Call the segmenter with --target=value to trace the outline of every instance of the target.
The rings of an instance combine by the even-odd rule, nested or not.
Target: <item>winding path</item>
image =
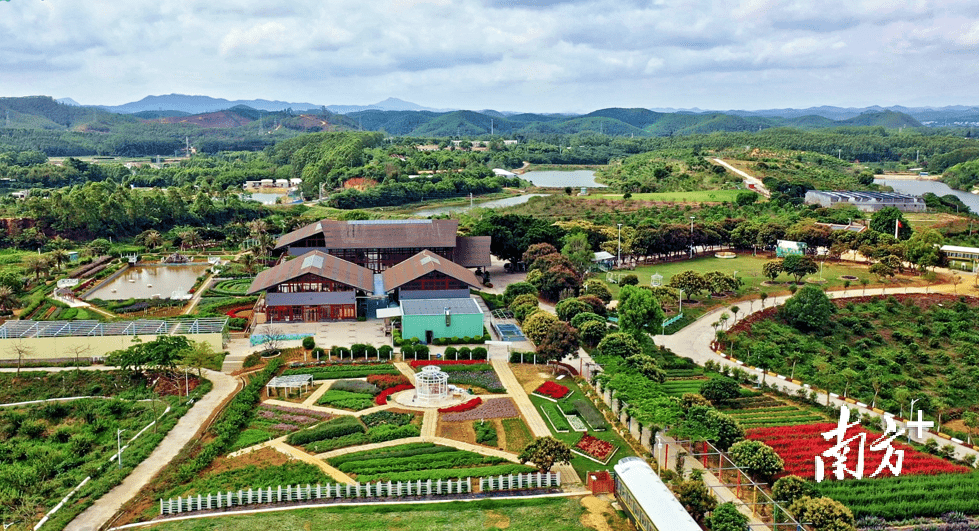
[[[95,531],[108,524],[124,504],[137,495],[163,468],[167,466],[190,441],[198,436],[209,418],[225,400],[234,394],[238,388],[238,379],[225,374],[205,369],[206,376],[213,384],[213,388],[184,415],[149,456],[128,475],[123,482],[101,497],[90,507],[67,525],[65,531]]]

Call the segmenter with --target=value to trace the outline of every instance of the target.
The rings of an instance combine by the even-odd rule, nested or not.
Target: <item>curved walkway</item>
[[[729,311],[729,304],[702,315],[698,320],[672,335],[654,335],[654,343],[667,347],[679,356],[691,358],[701,366],[710,361],[730,366],[752,369],[754,374],[760,374],[760,370],[738,364],[711,351],[709,345],[716,335],[711,324],[717,320],[721,314]],[[928,430],[922,430],[922,437],[917,436],[917,429],[913,429],[911,439],[922,444],[932,438],[942,444],[952,445],[955,449],[955,457],[960,458],[979,453],[970,446],[955,443]],[[866,296],[910,293],[946,293],[951,286],[939,285],[922,288],[879,288],[866,290]],[[882,414],[831,395],[830,403],[836,407],[845,406],[860,413],[882,418]],[[816,390],[789,381],[776,379],[769,372],[768,383],[774,383],[792,394],[804,387],[807,392]],[[857,287],[844,292],[840,291],[827,292],[828,296],[833,299],[864,296],[865,292]],[[784,303],[789,296],[771,297],[765,304],[765,308]],[[753,300],[744,316],[763,310],[760,304],[756,310]],[[826,404],[827,393],[820,390],[817,394],[819,403]],[[895,424],[900,428],[906,428],[905,421],[895,418]],[[737,304],[745,305],[743,301]]]
[[[108,523],[123,505],[139,493],[193,438],[197,437],[209,417],[225,400],[236,392],[238,387],[238,380],[222,373],[205,369],[206,377],[213,382],[213,389],[200,400],[184,415],[150,455],[127,476],[123,482],[101,497],[90,507],[66,526],[66,531],[95,531]]]

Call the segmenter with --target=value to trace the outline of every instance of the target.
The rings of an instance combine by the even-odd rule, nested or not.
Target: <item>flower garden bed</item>
[[[410,384],[402,384],[384,390],[379,394],[375,398],[375,404],[380,405],[386,405],[388,397],[396,393],[407,390],[414,389],[414,386]]]
[[[467,421],[502,418],[515,418],[520,416],[519,411],[511,398],[493,398],[483,401],[480,406],[470,410],[446,414],[442,416],[442,420],[448,422]]]
[[[449,413],[464,412],[472,410],[478,407],[483,403],[481,398],[477,397],[468,401],[458,405],[444,408],[439,408],[438,411],[440,413]]]
[[[562,399],[569,395],[571,393],[568,387],[549,380],[540,385],[534,392],[534,394],[548,400],[555,401]]]
[[[607,465],[618,449],[618,447],[607,441],[596,438],[585,433],[572,449],[572,452],[592,460],[603,465]]]
[[[781,475],[794,474],[807,479],[813,479],[815,475],[815,457],[829,449],[836,443],[824,439],[821,434],[836,429],[837,423],[819,423],[784,427],[762,428],[747,430],[746,438],[763,442],[773,448],[785,462],[785,472]],[[895,441],[890,444],[896,450],[904,450],[904,456],[900,475],[927,475],[970,472],[968,467],[953,464],[935,456],[920,452],[909,446]],[[886,449],[875,451],[870,449],[872,443],[882,436],[857,427],[847,430],[846,438],[853,437],[860,433],[866,434],[863,477],[868,478],[874,473],[885,457]],[[831,479],[834,459],[823,457],[826,479]],[[853,441],[850,445],[853,459],[847,461],[847,468],[851,469],[855,466],[858,441]],[[892,475],[889,469],[885,467],[877,477],[888,477]],[[896,456],[891,456],[891,463],[896,463]]]

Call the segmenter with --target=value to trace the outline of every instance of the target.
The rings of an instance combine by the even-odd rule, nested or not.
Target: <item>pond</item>
[[[938,181],[928,180],[909,180],[885,179],[875,179],[874,183],[892,187],[896,192],[915,195],[922,195],[929,192],[941,196],[951,194],[957,197],[970,208],[973,213],[979,213],[979,195],[973,194],[959,190],[954,190],[944,183]]]
[[[130,267],[100,286],[85,298],[89,299],[96,298],[106,300],[147,299],[158,297],[163,298],[186,298],[189,290],[193,287],[198,277],[206,272],[211,265],[205,263],[196,263],[192,264],[142,265]]]
[[[591,170],[575,170],[573,171],[531,171],[519,176],[523,179],[530,181],[536,186],[554,188],[563,188],[570,185],[572,188],[589,187],[607,187],[595,181],[595,172]]]
[[[534,197],[542,197],[549,194],[526,194],[524,195],[515,196],[474,204],[478,208],[498,208],[512,206],[525,203]],[[416,211],[412,215],[425,217],[455,212],[461,212],[469,210],[472,208],[468,205],[463,205],[429,208]]]

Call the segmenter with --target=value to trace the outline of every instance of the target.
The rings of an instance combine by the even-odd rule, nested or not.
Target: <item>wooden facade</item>
[[[356,291],[350,286],[334,280],[325,278],[311,273],[307,273],[299,277],[281,283],[268,289],[268,293],[288,293],[333,292]]]
[[[404,291],[413,290],[425,291],[446,290],[468,290],[470,286],[466,283],[437,271],[432,271],[401,286],[400,289]]]
[[[449,247],[440,247],[436,248],[377,248],[355,249],[328,249],[329,254],[371,270],[375,273],[381,272],[414,256],[420,252],[426,250],[448,259],[452,260],[454,248]]]
[[[326,305],[301,305],[279,306],[266,306],[267,316],[270,322],[308,322],[331,321],[357,318],[356,304],[328,304]]]

